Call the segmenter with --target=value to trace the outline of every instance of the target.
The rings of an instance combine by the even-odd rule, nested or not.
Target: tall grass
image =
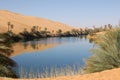
[[[19,73],[20,78],[44,78],[51,77],[66,76],[79,75],[83,73],[83,71],[80,65],[60,65],[48,66],[44,66],[43,68],[42,64],[36,71],[32,68],[28,71],[28,70],[23,68],[23,67],[20,68]]]
[[[89,73],[93,72],[97,72],[101,71],[115,68],[119,68],[120,66],[120,28],[115,28],[117,29],[113,29],[111,30],[106,32],[105,35],[99,36],[96,42],[97,44],[95,48],[91,50],[93,52],[93,56],[92,56],[88,59],[86,61],[86,66],[85,68],[86,72],[90,72]]]

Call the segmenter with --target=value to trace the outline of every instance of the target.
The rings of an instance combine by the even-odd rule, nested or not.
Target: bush
[[[4,39],[0,38],[0,77],[10,77],[17,78],[17,76],[14,70],[13,71],[13,67],[14,67],[18,64],[14,63],[16,62],[14,61],[8,57],[13,51],[12,52],[11,48],[6,46],[6,39]]]
[[[94,53],[93,54],[90,58],[86,60],[86,65],[85,69],[87,73],[97,72],[101,71],[115,68],[119,68],[120,66],[120,30],[118,27],[117,29],[113,29],[109,31],[106,32],[105,35],[103,35],[99,37],[98,38],[97,42],[96,42],[97,44],[94,49],[90,50]]]

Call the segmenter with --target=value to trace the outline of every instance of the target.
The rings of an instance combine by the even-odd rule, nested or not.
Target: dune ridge
[[[43,29],[47,28],[47,30],[52,32],[53,29],[55,33],[58,29],[61,29],[63,32],[71,30],[73,27],[62,23],[46,19],[42,18],[35,17],[31,16],[27,16],[20,14],[12,12],[5,10],[0,10],[0,32],[6,32],[8,30],[8,26],[7,23],[10,22],[14,25],[14,27],[12,31],[15,33],[17,33],[21,32],[26,28],[29,32],[30,30],[33,26],[38,26],[42,29],[40,30],[45,30]]]

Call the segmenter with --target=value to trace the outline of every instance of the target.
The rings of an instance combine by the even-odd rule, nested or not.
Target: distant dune
[[[61,29],[64,33],[64,31],[68,31],[72,29],[73,27],[70,26],[65,24],[53,21],[47,19],[34,17],[30,16],[26,16],[16,13],[11,12],[6,10],[0,10],[0,34],[2,32],[6,32],[8,29],[8,24],[6,23],[11,22],[14,26],[14,27],[12,31],[15,33],[18,33],[22,31],[23,31],[26,27],[29,32],[30,30],[33,26],[37,26],[41,27],[41,30],[44,30],[45,28],[46,27],[48,31],[50,31],[54,30],[55,33],[58,29]]]

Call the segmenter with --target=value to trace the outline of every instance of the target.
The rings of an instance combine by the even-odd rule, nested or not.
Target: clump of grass
[[[120,30],[118,27],[117,29],[113,29],[109,31],[106,32],[105,35],[99,36],[97,42],[96,42],[97,44],[95,48],[91,50],[93,52],[93,56],[92,56],[88,59],[86,61],[86,66],[85,68],[86,72],[90,73],[94,72],[98,72],[101,71],[115,68],[119,68],[120,66]]]
[[[28,71],[25,69],[21,67],[19,71],[20,71],[19,74],[20,78],[44,78],[51,77],[66,76],[79,75],[83,73],[82,69],[80,65],[53,65],[55,66],[51,66],[47,67],[49,66],[43,67],[41,65],[37,71],[34,71],[31,67],[30,71]]]

